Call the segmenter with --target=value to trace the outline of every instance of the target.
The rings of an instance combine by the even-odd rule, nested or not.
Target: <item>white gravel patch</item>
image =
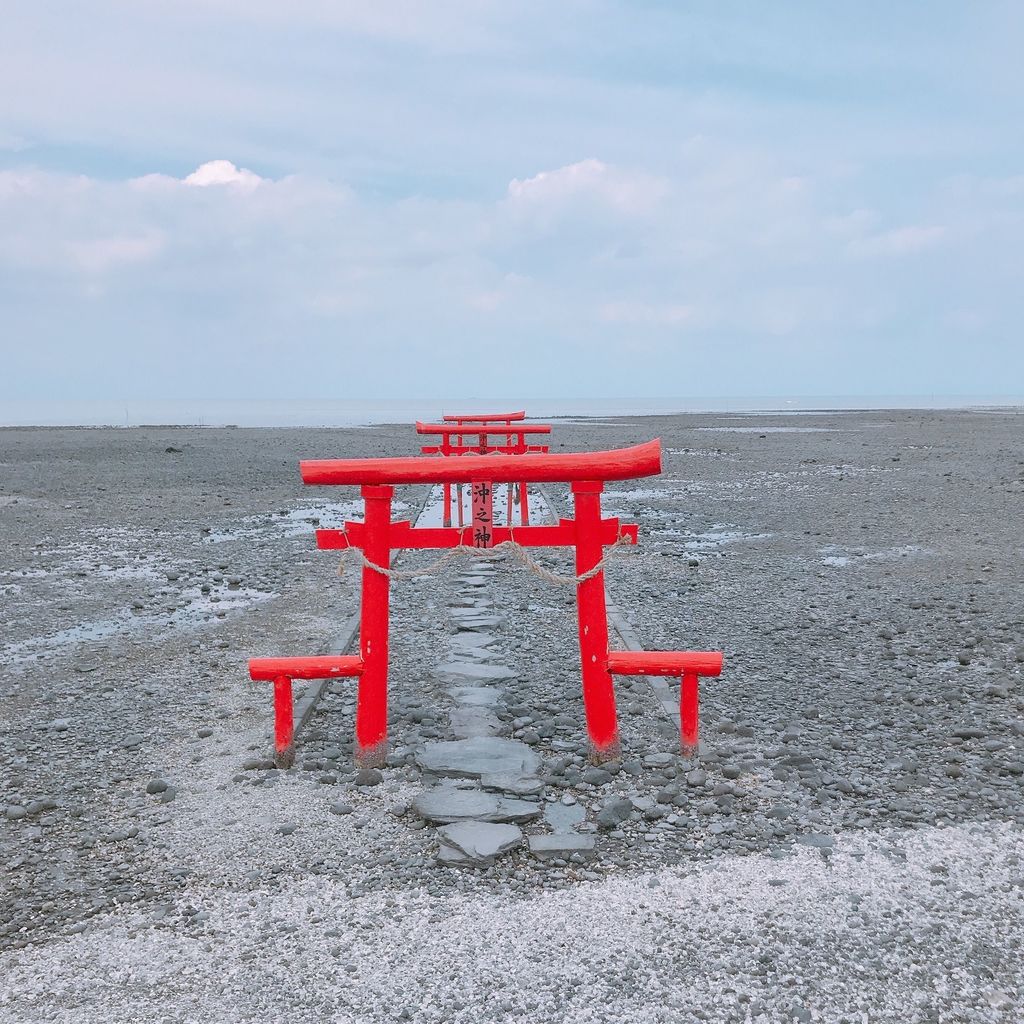
[[[436,897],[421,889],[352,897],[341,878],[301,876],[270,885],[220,877],[215,884],[199,881],[178,898],[210,915],[201,925],[153,921],[153,911],[123,910],[91,920],[86,932],[8,954],[0,968],[0,1018],[8,1022],[153,1022],[358,1021],[477,1022],[489,1020],[602,1022],[751,1021],[1019,1021],[1023,979],[1019,951],[1024,943],[1020,868],[1024,831],[1007,826],[975,825],[886,834],[854,833],[839,837],[835,853],[800,847],[790,856],[723,857],[711,864],[686,864],[651,875],[618,878],[523,896],[493,894],[479,875],[465,874],[465,890]]]

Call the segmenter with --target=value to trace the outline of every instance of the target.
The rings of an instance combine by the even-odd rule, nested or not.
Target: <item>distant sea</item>
[[[259,427],[354,426],[432,420],[447,412],[482,413],[525,409],[532,419],[664,415],[680,413],[783,414],[807,414],[818,411],[849,411],[883,409],[980,409],[1024,412],[1024,396],[919,396],[881,395],[877,396],[847,396],[631,398],[453,399],[333,401],[232,401],[204,400],[132,401],[13,401],[0,399],[0,426],[103,426],[178,425]]]

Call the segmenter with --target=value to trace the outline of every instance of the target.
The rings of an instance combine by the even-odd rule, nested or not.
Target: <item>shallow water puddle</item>
[[[252,538],[271,533],[279,537],[289,538],[309,535],[319,528],[341,528],[346,521],[363,521],[364,505],[361,497],[352,500],[334,502],[244,517],[237,525],[212,529],[202,537],[204,542],[213,544]],[[409,503],[395,499],[392,504],[393,512],[397,514],[410,509]]]
[[[230,613],[242,611],[276,597],[276,593],[227,586],[205,595],[198,588],[191,588],[183,593],[180,607],[163,612],[123,612],[111,617],[77,624],[49,635],[34,637],[0,647],[0,655],[6,664],[18,664],[36,660],[52,652],[84,644],[100,642],[121,634],[144,629],[156,633],[167,628],[182,627],[195,628],[227,617]]]
[[[676,529],[656,529],[651,531],[652,536],[667,536],[684,538],[678,542],[685,550],[701,552],[712,552],[719,548],[729,544],[768,539],[772,537],[772,533],[751,533],[737,529],[731,524],[714,524],[710,530],[700,533],[694,533]]]
[[[881,561],[933,554],[931,550],[919,545],[905,545],[873,552],[863,547],[854,547],[848,548],[837,545],[827,545],[819,549],[821,564],[836,567],[843,567],[857,561]]]

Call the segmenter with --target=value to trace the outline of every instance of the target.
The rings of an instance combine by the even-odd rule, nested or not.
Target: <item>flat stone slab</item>
[[[493,823],[525,822],[539,818],[541,811],[540,805],[512,798],[500,797],[488,792],[460,789],[449,786],[440,786],[423,791],[414,798],[412,805],[414,811],[427,821],[442,824],[471,819]]]
[[[494,665],[473,661],[450,661],[442,664],[433,670],[433,674],[439,681],[453,683],[476,682],[480,681],[489,682],[499,682],[517,678],[517,673],[506,665]]]
[[[577,825],[586,819],[586,809],[579,804],[568,805],[561,803],[554,803],[545,805],[544,812],[544,819],[555,834],[566,834],[571,833]]]
[[[596,840],[594,836],[571,833],[563,833],[552,835],[532,835],[528,837],[528,841],[530,853],[542,860],[560,858],[567,858],[574,854],[580,854],[584,857],[588,857],[593,854]]]
[[[480,782],[484,789],[512,794],[518,796],[540,795],[544,790],[544,782],[536,776],[511,773],[497,773],[480,777]]]
[[[496,639],[493,635],[489,635],[485,633],[472,633],[462,632],[454,635],[449,641],[450,645],[460,647],[473,649],[486,647]]]
[[[500,702],[501,691],[495,687],[485,687],[464,686],[449,688],[448,693],[457,704],[464,706],[482,708],[495,706]]]
[[[475,864],[490,864],[497,857],[516,848],[522,843],[523,835],[521,830],[514,825],[489,823],[478,821],[462,821],[446,825],[439,829],[442,843],[442,852],[446,846],[452,848]]]
[[[533,749],[520,741],[494,737],[476,737],[455,741],[440,741],[426,744],[416,752],[416,759],[420,769],[439,775],[453,777],[478,778],[485,775],[507,774],[522,776],[535,776],[540,765],[540,757]]]
[[[500,626],[503,620],[498,616],[481,616],[474,618],[459,618],[455,619],[455,623],[458,629],[464,631],[487,630],[491,630]]]
[[[484,708],[472,707],[459,707],[452,710],[449,716],[449,726],[454,736],[459,739],[478,737],[498,736],[502,731],[502,723],[495,715]]]

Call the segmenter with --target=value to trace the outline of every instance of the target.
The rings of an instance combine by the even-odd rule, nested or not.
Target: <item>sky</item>
[[[1014,2],[672,2],[431,0],[91,0],[90,4],[13,0],[0,37],[0,399],[368,399],[482,395],[567,396],[1024,394],[1024,133],[1024,5]]]

